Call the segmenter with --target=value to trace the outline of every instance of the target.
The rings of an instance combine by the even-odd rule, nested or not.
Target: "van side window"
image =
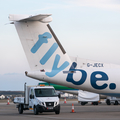
[[[34,92],[32,88],[31,90],[31,94],[34,95]]]

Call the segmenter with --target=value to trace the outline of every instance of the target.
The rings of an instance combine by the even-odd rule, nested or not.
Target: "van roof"
[[[45,88],[55,88],[52,86],[30,86],[35,89],[36,88],[42,88],[40,89]]]

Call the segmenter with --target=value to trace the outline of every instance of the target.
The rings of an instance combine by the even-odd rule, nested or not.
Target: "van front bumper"
[[[58,106],[52,107],[47,107],[39,105],[36,106],[36,108],[38,111],[39,112],[50,112],[59,111],[60,109],[60,104],[56,105]]]

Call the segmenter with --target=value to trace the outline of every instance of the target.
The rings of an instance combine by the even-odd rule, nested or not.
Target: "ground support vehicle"
[[[19,114],[22,114],[24,110],[30,110],[34,111],[34,114],[37,115],[38,113],[47,112],[56,112],[54,113],[58,114],[60,113],[60,109],[59,98],[55,91],[54,87],[52,86],[43,86],[45,85],[39,86],[26,86],[26,83],[25,85],[25,96],[23,97],[15,97],[14,99],[14,103],[18,105],[15,106],[18,108]]]
[[[116,105],[120,104],[120,98],[108,96],[106,100],[106,104],[109,105],[113,104]]]
[[[88,102],[92,102],[93,105],[98,105],[98,101],[100,100],[99,94],[89,92],[81,90],[79,90],[78,93],[78,102],[82,103],[80,104],[83,105],[84,105],[88,103]]]

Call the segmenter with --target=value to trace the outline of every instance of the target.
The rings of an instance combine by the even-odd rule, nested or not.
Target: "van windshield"
[[[40,89],[35,89],[35,93],[36,97],[56,97],[57,95],[54,89],[50,88],[44,88]]]

